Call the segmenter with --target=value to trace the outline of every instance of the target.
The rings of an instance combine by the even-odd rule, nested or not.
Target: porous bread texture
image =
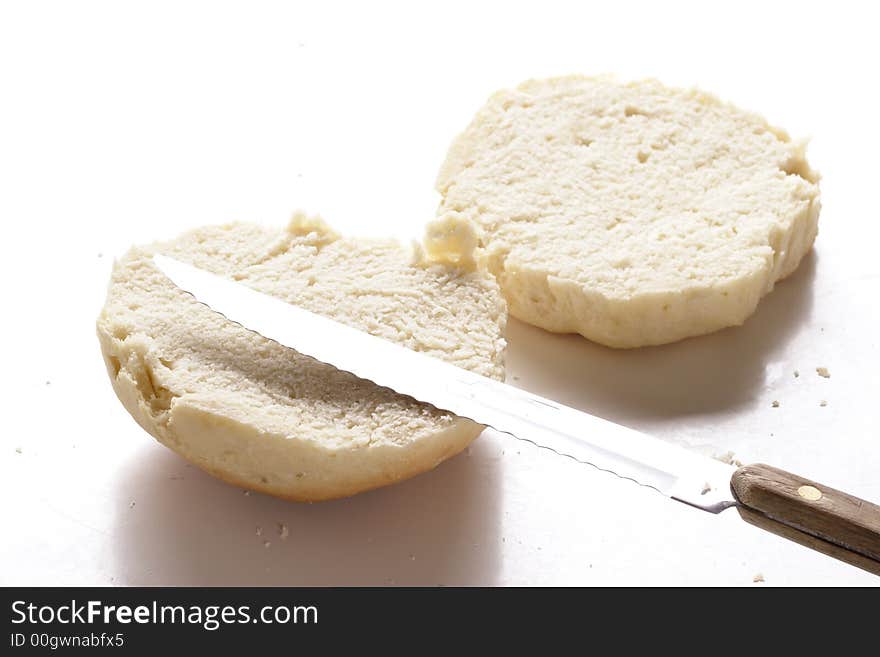
[[[292,500],[312,501],[346,496],[404,479],[429,469],[466,447],[483,427],[318,362],[223,319],[172,284],[151,262],[155,252],[171,256],[350,325],[495,379],[502,380],[506,307],[494,280],[485,272],[468,272],[431,263],[393,241],[363,241],[341,238],[318,220],[297,215],[286,230],[243,224],[201,228],[170,242],[134,248],[114,266],[106,302],[96,325],[107,369],[117,395],[137,422],[159,441],[203,469],[231,483]]]
[[[554,332],[575,332],[610,347],[628,347],[661,344],[743,323],[778,280],[793,272],[816,238],[820,204],[818,177],[805,160],[805,145],[760,118],[699,91],[668,88],[655,81],[620,83],[612,79],[575,77],[534,80],[493,95],[451,147],[436,184],[442,196],[437,219],[426,231],[428,253],[452,253],[468,229],[477,234],[480,261],[496,275],[514,317]]]

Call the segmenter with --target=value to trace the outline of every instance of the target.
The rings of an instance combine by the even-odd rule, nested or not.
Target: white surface
[[[131,244],[171,236],[188,227],[237,219],[280,223],[297,207],[318,212],[349,233],[418,236],[438,201],[431,185],[448,143],[492,90],[536,75],[610,71],[705,87],[801,135],[812,135],[811,162],[823,172],[823,209],[817,248],[793,278],[779,285],[744,327],[666,347],[622,352],[510,323],[509,381],[543,395],[714,454],[731,450],[743,461],[766,461],[871,499],[880,499],[877,399],[880,392],[880,261],[876,194],[877,22],[860,3],[638,4],[595,7],[541,2],[532,7],[441,3],[430,8],[326,6],[314,13],[286,3],[20,3],[0,8],[0,216],[3,222],[4,374],[0,380],[5,414],[0,449],[4,529],[0,549],[0,584],[813,584],[878,584],[876,578],[746,525],[731,511],[717,518],[501,435],[486,434],[461,456],[412,481],[347,500],[315,505],[293,505],[225,485],[187,465],[140,430],[115,399],[103,368],[93,326],[113,258]],[[817,366],[829,367],[831,379],[817,376]],[[282,541],[276,523],[290,530]]]

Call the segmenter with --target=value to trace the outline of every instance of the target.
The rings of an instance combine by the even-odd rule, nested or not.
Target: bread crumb
[[[457,211],[449,211],[437,219],[429,222],[424,240],[425,249],[429,262],[447,264],[468,271],[476,269],[481,244],[480,232],[474,224],[466,219],[464,215]]]
[[[255,534],[258,536],[262,536],[263,532],[263,530],[261,526],[256,526],[255,530]]]
[[[285,523],[278,523],[278,534],[282,540],[286,540],[289,535],[289,530]]]
[[[713,458],[727,464],[734,464],[734,451],[728,451],[724,453],[716,455]]]
[[[15,450],[16,453],[18,454],[22,454],[22,448],[20,447],[16,447]]]
[[[251,492],[252,491],[246,490],[244,490],[243,493],[246,496],[250,496]]]
[[[771,405],[773,408],[777,408],[780,406],[780,402],[777,400],[773,400],[775,401],[772,401]]]
[[[711,491],[712,487],[711,486],[707,481],[706,483],[704,483],[702,488],[701,491],[701,495],[704,495]]]
[[[271,546],[271,542],[267,540],[264,540],[263,543],[264,548],[268,548]]]
[[[737,467],[741,467],[743,466],[743,462],[738,459],[734,459],[734,465]]]
[[[830,378],[830,374],[829,370],[825,367],[818,367],[817,366],[816,371],[818,375],[824,378]]]
[[[758,573],[753,576],[753,582],[756,583],[760,583],[765,582],[765,579],[763,575],[764,574]]]
[[[826,407],[827,405],[827,401],[825,400],[821,400],[819,405],[821,406],[819,407]]]

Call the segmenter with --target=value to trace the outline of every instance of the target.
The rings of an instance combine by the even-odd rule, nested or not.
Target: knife
[[[738,468],[469,371],[345,325],[191,265],[157,254],[153,262],[174,284],[223,317],[288,348],[402,394],[642,485],[677,501],[716,514],[735,506],[745,521],[880,576],[880,506],[771,466],[756,463]]]

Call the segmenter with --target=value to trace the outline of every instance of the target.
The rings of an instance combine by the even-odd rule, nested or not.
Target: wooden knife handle
[[[740,515],[749,522],[874,573],[880,575],[880,506],[762,463],[740,467],[732,476],[731,485],[733,493],[740,505]]]

